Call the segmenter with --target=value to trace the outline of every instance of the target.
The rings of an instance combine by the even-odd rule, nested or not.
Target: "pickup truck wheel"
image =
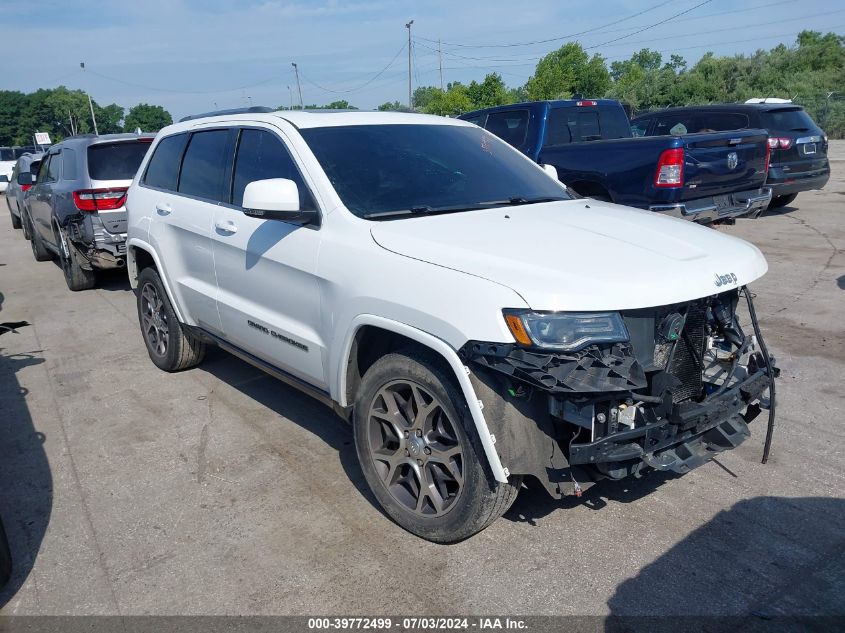
[[[439,543],[453,543],[469,537],[485,528],[506,511],[516,498],[521,480],[502,484],[493,479],[463,397],[434,359],[414,351],[385,355],[369,369],[363,378],[354,407],[353,422],[356,448],[363,472],[370,488],[388,515],[405,529],[422,538]]]
[[[205,356],[206,347],[204,343],[187,332],[177,318],[158,274],[154,268],[145,268],[138,277],[137,307],[142,334],[152,362],[160,369],[171,372],[187,369],[199,364]]]
[[[75,246],[67,240],[63,231],[59,227],[54,227],[55,238],[59,248],[59,258],[67,286],[72,291],[77,291],[89,289],[94,287],[96,283],[96,276],[93,270],[83,268],[81,265],[81,257]]]
[[[39,234],[34,229],[31,218],[27,217],[28,227],[28,231],[30,234],[30,242],[34,258],[39,262],[52,260],[54,255],[44,246]]]
[[[778,196],[774,197],[771,201],[768,208],[778,208],[783,207],[789,204],[795,200],[798,194],[794,192],[793,194]]]

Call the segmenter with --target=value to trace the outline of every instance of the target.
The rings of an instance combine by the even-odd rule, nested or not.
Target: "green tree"
[[[20,134],[25,131],[20,129],[21,118],[28,104],[27,96],[20,92],[16,91],[6,91],[4,90],[0,92],[0,145],[13,145],[18,143]]]
[[[509,91],[502,78],[498,73],[490,73],[485,76],[484,80],[480,83],[473,80],[467,87],[467,95],[471,101],[474,109],[484,108],[507,104],[511,102]]]
[[[420,86],[413,91],[412,101],[415,109],[425,111],[435,94],[438,89],[433,86]]]
[[[95,103],[94,108],[97,125],[97,129],[100,134],[106,134],[119,133],[123,131],[122,122],[125,114],[124,108],[114,103],[107,106],[102,107]]]
[[[132,132],[138,127],[144,132],[156,132],[173,122],[170,114],[161,106],[142,103],[132,107],[126,116],[124,122],[124,130]]]
[[[575,94],[582,94],[586,96],[603,96],[610,87],[612,82],[603,58],[596,54],[591,59],[581,45],[570,41],[541,59],[536,66],[535,72],[525,85],[527,96],[532,100],[568,98]]]
[[[391,111],[408,112],[409,110],[407,106],[403,104],[398,101],[392,102],[386,102],[378,106],[377,109],[379,111]]]
[[[457,81],[448,85],[445,91],[435,88],[431,99],[424,110],[426,113],[444,116],[455,116],[474,109],[474,105],[467,92],[467,87]]]

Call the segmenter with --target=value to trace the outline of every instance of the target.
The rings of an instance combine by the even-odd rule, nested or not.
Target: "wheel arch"
[[[465,366],[454,349],[440,338],[406,324],[373,315],[360,315],[354,319],[347,332],[339,359],[335,387],[336,401],[343,407],[349,407],[354,399],[354,394],[367,367],[385,353],[409,345],[420,347],[437,355],[453,375],[465,399],[492,472],[496,480],[503,483],[508,481],[508,475],[495,448],[494,441],[482,411],[482,405],[469,378],[469,368]]]
[[[153,247],[149,244],[137,238],[132,238],[127,241],[126,264],[127,272],[131,288],[137,290],[139,276],[142,270],[148,267],[152,267],[156,269],[175,313],[180,323],[185,323],[180,307],[176,301],[158,256]]]

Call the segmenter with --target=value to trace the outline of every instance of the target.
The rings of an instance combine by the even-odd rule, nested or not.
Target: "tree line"
[[[87,96],[82,90],[71,90],[64,86],[52,89],[40,89],[27,94],[17,91],[0,90],[0,146],[32,145],[34,132],[48,132],[54,142],[71,135],[93,132],[94,128]],[[172,122],[172,116],[161,106],[142,103],[127,109],[115,103],[103,106],[92,100],[98,132],[102,134],[134,131],[139,128],[145,132],[155,132]]]
[[[574,96],[615,98],[630,105],[634,113],[672,106],[740,102],[752,97],[785,97],[803,105],[830,137],[845,138],[845,37],[830,33],[803,31],[798,36],[794,46],[779,45],[769,50],[759,50],[752,55],[717,56],[709,52],[690,68],[682,56],[672,54],[665,62],[661,53],[645,48],[632,55],[629,59],[608,64],[600,54],[589,55],[580,44],[571,42],[546,55],[538,62],[534,72],[523,86],[508,87],[498,73],[489,73],[482,82],[450,83],[445,90],[431,86],[418,87],[413,94],[413,109],[433,114],[452,116],[476,109],[525,101],[569,98]],[[380,105],[378,110],[408,110],[399,101]]]

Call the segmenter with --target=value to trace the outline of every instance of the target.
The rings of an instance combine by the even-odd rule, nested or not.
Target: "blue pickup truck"
[[[765,130],[751,129],[718,133],[687,131],[659,136],[634,138],[624,108],[617,100],[572,99],[514,104],[470,112],[458,117],[483,127],[518,149],[539,164],[555,166],[560,180],[578,194],[659,212],[705,224],[746,215],[756,217],[768,207],[773,192],[765,186],[770,151]]]

